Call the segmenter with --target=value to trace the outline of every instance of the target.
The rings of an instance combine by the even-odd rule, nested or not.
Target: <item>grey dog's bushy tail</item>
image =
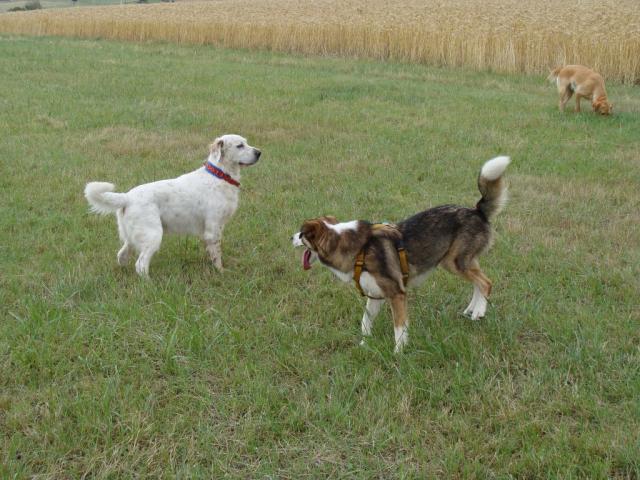
[[[478,178],[478,187],[482,197],[477,205],[477,209],[481,211],[489,221],[498,214],[506,204],[508,199],[508,195],[506,183],[503,179],[503,175],[510,162],[510,157],[506,156],[499,156],[488,161],[483,165]]]

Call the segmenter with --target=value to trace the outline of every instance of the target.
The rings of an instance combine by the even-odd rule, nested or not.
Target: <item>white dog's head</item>
[[[246,139],[238,135],[232,134],[226,134],[215,139],[210,146],[210,159],[226,167],[231,168],[238,166],[249,166],[257,163],[261,154],[261,151],[249,145]]]

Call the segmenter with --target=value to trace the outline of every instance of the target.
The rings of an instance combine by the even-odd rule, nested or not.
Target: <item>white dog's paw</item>
[[[135,265],[137,274],[141,277],[144,278],[149,278],[149,265],[145,263],[138,260]]]
[[[223,273],[224,271],[224,267],[221,260],[215,259],[213,262],[215,268],[219,273]]]
[[[122,247],[118,253],[117,256],[117,261],[120,266],[124,266],[128,263],[130,256],[130,252],[128,248],[129,247]]]

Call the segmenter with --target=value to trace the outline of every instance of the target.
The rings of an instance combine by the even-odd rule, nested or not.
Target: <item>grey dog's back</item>
[[[491,237],[491,226],[480,210],[452,205],[443,205],[420,212],[400,222],[398,226],[402,234],[410,263],[416,267],[418,271],[425,271],[436,267],[449,251],[455,241],[464,252],[463,257],[474,257],[478,255],[489,245]]]

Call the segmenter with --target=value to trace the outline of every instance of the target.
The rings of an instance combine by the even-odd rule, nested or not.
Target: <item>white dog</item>
[[[225,135],[216,139],[210,146],[210,153],[203,167],[173,179],[159,181],[138,186],[125,193],[114,193],[114,184],[103,182],[92,182],[87,184],[84,193],[94,212],[102,214],[116,213],[120,238],[123,244],[117,255],[119,265],[126,265],[133,248],[140,254],[136,262],[136,272],[142,276],[148,276],[149,266],[152,257],[160,248],[163,232],[195,235],[204,240],[208,252],[216,268],[222,272],[221,239],[224,226],[238,208],[240,168],[257,163],[261,154],[260,150],[248,145],[246,139],[237,135]]]

